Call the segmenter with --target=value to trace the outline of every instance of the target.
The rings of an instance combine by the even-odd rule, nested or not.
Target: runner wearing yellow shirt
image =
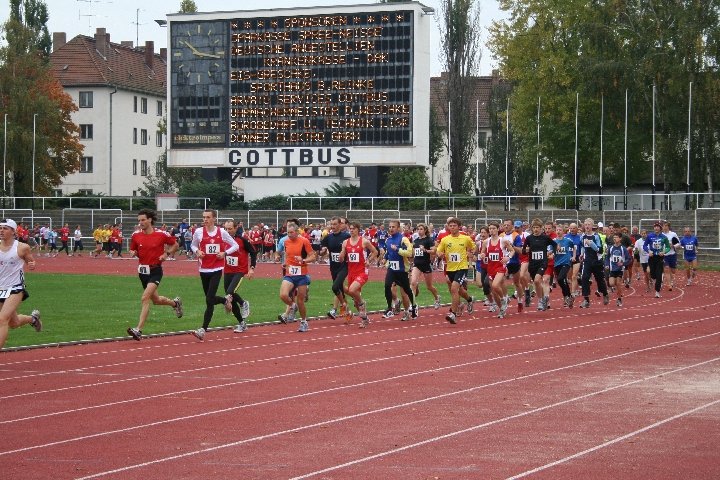
[[[446,266],[446,274],[450,283],[450,290],[452,297],[452,302],[449,314],[446,316],[446,320],[452,324],[456,324],[456,315],[459,309],[460,304],[461,288],[466,278],[469,264],[469,260],[475,248],[475,244],[469,236],[460,233],[461,222],[458,218],[452,217],[447,221],[447,229],[450,234],[442,238],[436,250],[437,257],[445,260]],[[472,297],[466,299],[471,306]]]

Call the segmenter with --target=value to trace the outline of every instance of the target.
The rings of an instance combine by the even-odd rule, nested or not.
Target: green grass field
[[[37,333],[29,325],[10,331],[5,348],[85,340],[125,337],[127,328],[137,324],[140,307],[141,286],[137,277],[29,273],[26,279],[30,297],[21,305],[20,313],[28,314],[36,308],[41,311],[44,328],[43,332]],[[177,320],[171,307],[153,306],[143,332],[149,334],[195,329],[201,326],[205,306],[200,277],[180,277],[164,276],[159,290],[160,294],[172,298],[179,295],[183,299],[184,317]],[[250,324],[276,321],[278,314],[284,311],[284,306],[278,297],[280,279],[255,278],[242,283],[238,293],[251,303]],[[332,302],[329,280],[314,280],[311,286],[310,301],[307,305],[309,317],[325,316]],[[370,310],[380,310],[385,308],[384,290],[382,282],[368,282],[362,292]],[[226,314],[223,305],[217,305],[210,328],[235,325],[237,320],[231,315]],[[432,297],[422,285],[418,305],[432,305]],[[444,285],[437,284],[444,303],[450,300]],[[478,298],[483,294],[473,286],[471,293]]]

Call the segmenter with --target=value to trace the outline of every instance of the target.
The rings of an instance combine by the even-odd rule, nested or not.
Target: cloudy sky
[[[44,0],[49,9],[50,18],[48,24],[49,32],[66,32],[68,40],[79,34],[93,35],[97,27],[104,27],[110,33],[111,41],[118,43],[123,40],[139,41],[141,45],[147,40],[155,41],[155,51],[167,46],[166,29],[159,27],[154,20],[166,18],[166,14],[178,12],[181,0]],[[200,12],[205,12],[280,8],[344,5],[373,4],[378,3],[371,0],[264,0],[260,3],[249,0],[194,0]],[[504,13],[499,10],[496,0],[478,0],[481,7],[481,14],[483,54],[480,75],[489,75],[495,64],[484,46],[487,36],[486,29],[493,20],[504,18]],[[431,73],[435,76],[442,71],[439,55],[440,44],[438,28],[435,20],[431,34]],[[9,0],[0,0],[0,19],[3,23],[9,16]],[[436,19],[440,18],[440,0],[422,0],[423,4],[436,9]]]

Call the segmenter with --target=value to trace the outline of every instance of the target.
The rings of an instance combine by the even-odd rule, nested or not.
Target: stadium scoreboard
[[[415,2],[353,6],[168,15],[169,54],[168,77],[168,133],[170,166],[246,167],[356,166],[369,165],[427,165],[429,120],[429,18],[424,13],[425,7]]]

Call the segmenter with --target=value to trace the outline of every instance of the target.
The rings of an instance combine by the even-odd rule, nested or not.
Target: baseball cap
[[[514,227],[522,227],[522,221],[520,220],[515,220],[514,223]]]
[[[17,226],[16,222],[11,219],[0,219],[0,226],[6,226],[11,228],[14,230],[18,229],[17,228]]]
[[[597,225],[598,228],[604,228],[604,226],[603,222],[598,222]]]

